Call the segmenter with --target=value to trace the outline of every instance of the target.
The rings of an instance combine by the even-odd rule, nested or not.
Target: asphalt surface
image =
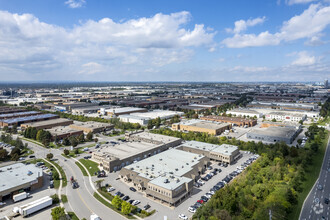
[[[330,146],[329,148],[330,142],[329,138],[326,152],[324,158],[322,166],[319,177],[313,187],[306,199],[303,205],[300,215],[300,220],[314,220],[323,219],[330,220],[330,204],[325,204],[324,199],[326,198],[330,199]]]

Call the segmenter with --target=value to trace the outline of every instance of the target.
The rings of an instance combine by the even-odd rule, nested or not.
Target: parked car
[[[132,200],[127,201],[131,204],[135,201],[132,199]]]
[[[324,202],[325,204],[329,204],[329,199],[328,198],[324,198]]]
[[[123,197],[122,200],[126,201],[130,199],[130,197],[126,195],[126,196]]]
[[[198,203],[203,204],[205,202],[202,200],[197,200]]]
[[[150,208],[151,206],[148,204],[144,206],[144,210],[146,210]]]
[[[115,188],[114,187],[110,187],[106,189],[108,190],[106,191],[111,192],[115,190]]]
[[[136,192],[136,189],[134,187],[130,187],[129,189],[134,192]]]
[[[194,205],[194,207],[197,207],[198,208],[202,206],[202,204],[198,202],[197,201]]]
[[[121,192],[119,191],[114,194],[116,196],[120,196],[121,194]]]
[[[179,217],[179,219],[188,220],[188,217],[183,214],[181,214],[177,217]]]
[[[192,206],[191,205],[188,209],[189,212],[194,213],[196,212],[196,207]]]
[[[140,204],[140,201],[138,200],[134,200],[134,203],[133,201],[132,205],[136,205]]]

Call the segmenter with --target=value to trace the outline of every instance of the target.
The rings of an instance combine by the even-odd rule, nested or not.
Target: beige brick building
[[[231,124],[227,123],[221,123],[208,121],[202,120],[195,119],[187,121],[173,124],[172,125],[172,130],[188,131],[197,132],[203,132],[207,133],[211,135],[218,135],[225,131],[225,130],[229,130],[231,128]]]

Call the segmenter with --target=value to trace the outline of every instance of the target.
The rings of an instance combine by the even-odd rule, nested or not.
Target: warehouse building
[[[0,201],[7,199],[12,198],[12,196],[19,193],[23,191],[31,191],[43,187],[43,173],[42,169],[37,167],[33,164],[26,165],[22,163],[16,163],[8,166],[0,167],[0,178],[1,182],[0,187]]]
[[[108,115],[114,117],[118,117],[116,116],[122,115],[134,113],[143,112],[147,112],[148,110],[144,108],[126,107],[121,107],[117,108],[113,108],[109,109],[101,108],[100,110],[100,114],[104,115]]]
[[[193,120],[190,120],[183,122],[172,124],[172,130],[190,131],[195,132],[203,132],[207,133],[211,135],[218,135],[225,131],[225,130],[229,130],[231,128],[231,124],[227,123],[221,123],[212,121],[208,121],[196,119],[191,119]]]
[[[123,167],[132,163],[146,158],[159,153],[166,150],[171,147],[174,147],[180,145],[182,140],[179,138],[145,132],[139,132],[135,133],[127,133],[125,136],[126,142],[119,142],[102,145],[98,150],[93,152],[92,159],[99,163],[105,170],[110,172],[119,170]]]
[[[41,112],[33,111],[27,111],[25,112],[20,112],[12,113],[0,114],[0,120],[3,119],[8,119],[13,118],[24,117],[29,116],[42,114]]]
[[[266,120],[271,120],[275,119],[277,121],[292,121],[296,122],[303,121],[306,119],[306,115],[304,114],[297,113],[281,112],[271,112],[265,115],[265,117]]]
[[[18,108],[9,107],[5,106],[0,106],[0,114],[7,114],[12,113],[23,112],[27,111],[26,109]]]
[[[119,175],[126,182],[131,182],[140,190],[145,192],[147,197],[154,199],[171,206],[175,206],[181,202],[185,198],[191,195],[194,181],[198,179],[205,170],[209,163],[209,159],[204,156],[175,149],[170,149],[168,150],[153,156],[122,168]]]
[[[208,115],[210,116],[206,116],[199,118],[202,120],[213,121],[225,123],[229,123],[233,125],[242,126],[246,126],[251,127],[256,125],[257,124],[257,120],[244,118],[238,117],[228,117],[220,116]]]
[[[74,121],[74,123],[69,126],[70,128],[78,130],[82,130],[85,133],[90,133],[88,132],[97,133],[113,129],[114,127],[114,125],[106,123],[96,122],[92,121],[82,122],[78,121]]]
[[[74,136],[78,136],[84,133],[82,132],[84,131],[75,129],[65,126],[58,126],[60,127],[55,127],[48,129],[45,130],[50,132],[52,136],[52,140],[55,140],[56,136],[59,139],[70,138],[68,137]]]
[[[150,119],[146,117],[137,116],[133,115],[120,115],[119,117],[120,121],[125,122],[133,123],[137,123],[141,125],[141,126],[145,126],[149,123],[148,122]]]
[[[38,129],[49,129],[54,127],[63,126],[67,126],[73,124],[73,122],[74,121],[63,118],[59,118],[55,119],[43,121],[35,122],[21,124],[21,128],[24,129],[29,128],[27,127],[32,127]]]
[[[234,110],[230,110],[225,113],[228,114],[229,114],[240,117],[245,117],[243,116],[247,117],[254,118],[252,117],[261,118],[262,116],[262,114],[254,110],[246,109],[232,109]]]
[[[160,118],[161,119],[168,119],[172,118],[177,115],[180,116],[185,115],[183,114],[185,113],[176,111],[162,110],[156,110],[152,111],[143,113],[132,113],[131,115],[147,118],[152,119]]]
[[[223,162],[230,164],[231,164],[238,159],[241,155],[237,146],[225,144],[220,145],[216,145],[202,142],[194,141],[189,141],[177,147],[177,149],[178,149],[189,152],[202,155],[212,160]]]
[[[292,143],[299,134],[302,131],[301,126],[269,126],[271,127],[263,128],[257,128],[252,130],[247,133],[247,138],[250,139],[258,140],[258,141],[274,143],[279,142],[284,142],[287,144],[292,144]]]
[[[59,118],[59,116],[58,115],[50,114],[44,114],[40,115],[36,115],[23,117],[8,119],[0,120],[0,126],[11,126],[15,125],[19,126],[24,123],[33,122],[48,120]]]

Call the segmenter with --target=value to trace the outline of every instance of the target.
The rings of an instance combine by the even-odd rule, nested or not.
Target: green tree
[[[53,175],[52,175],[54,180],[59,180],[60,178],[59,173],[58,172],[54,172]]]
[[[112,199],[112,203],[116,209],[119,209],[121,207],[122,201],[119,197],[120,196],[116,196]]]
[[[69,156],[70,151],[68,149],[64,149],[63,153],[67,156],[68,154]]]
[[[53,158],[53,154],[51,153],[49,153],[46,155],[47,159],[51,160]]]
[[[78,136],[78,140],[80,144],[81,143],[85,142],[85,139],[84,134],[82,134]]]
[[[51,210],[51,215],[53,220],[61,220],[66,218],[65,209],[62,207],[56,207]]]
[[[72,136],[72,137],[69,138],[70,144],[74,147],[76,147],[78,144],[78,142],[76,138]]]
[[[93,133],[91,132],[89,132],[86,136],[87,141],[92,141],[93,139]]]
[[[274,118],[270,121],[275,122],[276,122],[276,119]]]
[[[7,157],[8,155],[8,151],[6,149],[0,148],[0,161],[4,161]]]
[[[121,212],[126,215],[129,215],[127,214],[131,213],[132,207],[133,206],[129,203],[125,201],[123,201],[121,205]]]

